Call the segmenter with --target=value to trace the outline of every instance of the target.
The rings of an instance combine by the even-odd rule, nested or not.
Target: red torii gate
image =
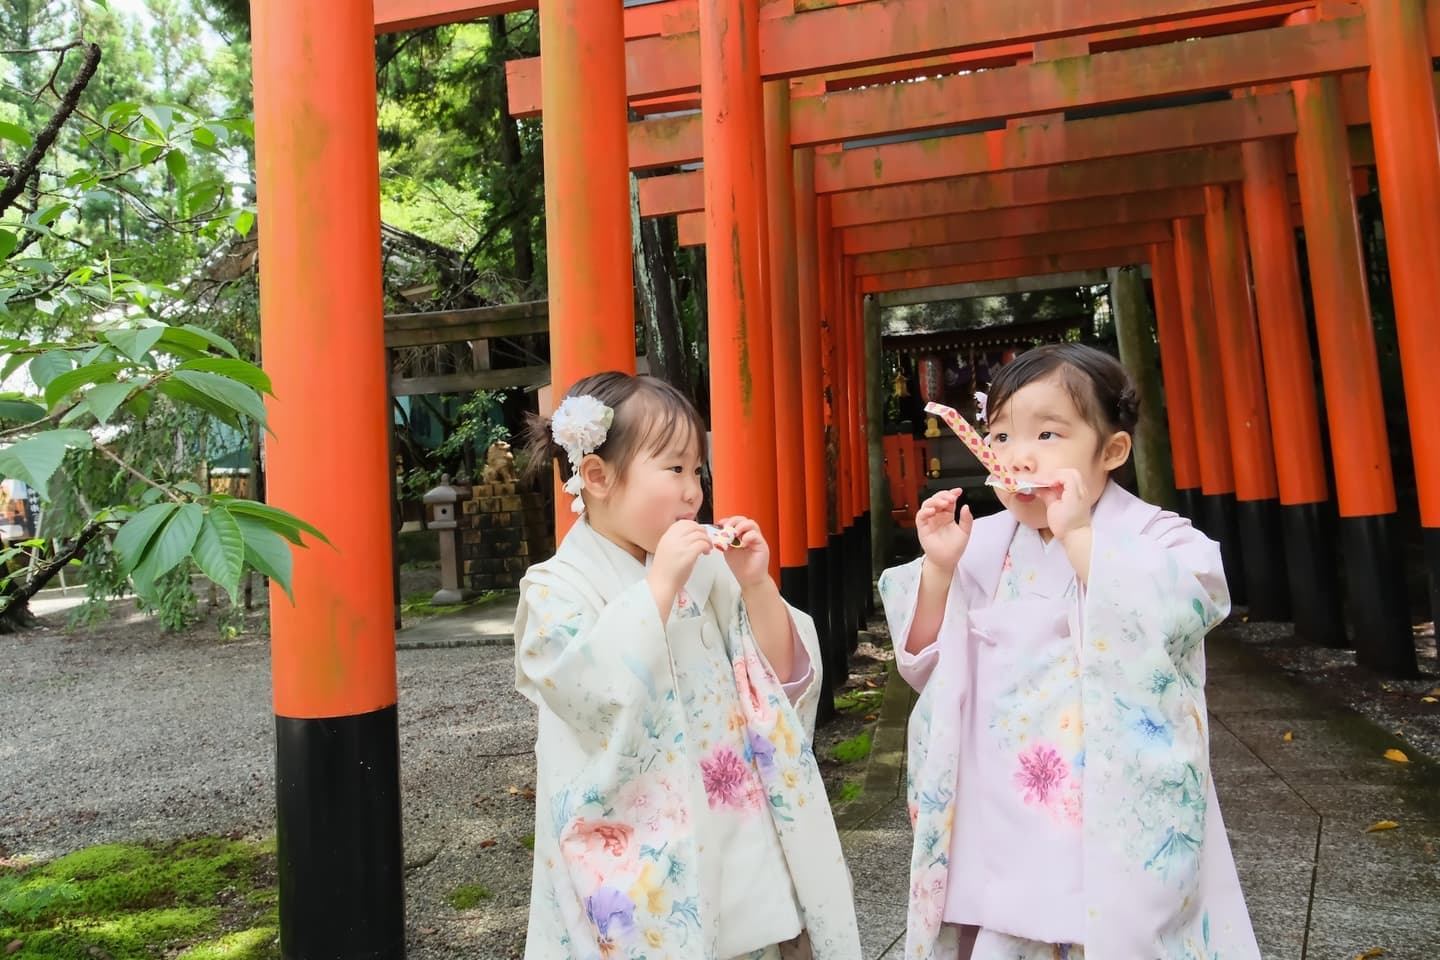
[[[296,555],[294,607],[279,599],[273,611],[282,951],[288,957],[404,953],[394,643],[390,610],[385,415],[373,57],[373,34],[539,7],[544,57],[510,71],[516,112],[549,114],[545,137],[553,379],[561,386],[590,371],[634,365],[628,170],[703,161],[705,172],[646,182],[645,212],[701,213],[708,246],[716,501],[775,530],[783,580],[835,615],[838,636],[855,628],[869,571],[852,564],[853,582],[798,574],[857,556],[873,500],[865,363],[875,345],[861,319],[870,292],[1141,262],[1151,263],[1176,477],[1184,502],[1223,543],[1256,615],[1282,616],[1291,605],[1308,636],[1341,643],[1327,518],[1331,509],[1293,233],[1296,199],[1305,230],[1347,572],[1347,610],[1363,662],[1401,674],[1415,668],[1396,549],[1395,498],[1356,214],[1353,166],[1376,162],[1385,215],[1425,542],[1432,572],[1440,568],[1440,435],[1423,427],[1440,399],[1440,335],[1427,314],[1440,295],[1440,149],[1431,63],[1440,17],[1421,0],[1279,2],[1258,0],[1016,0],[1003,4],[921,0],[680,0],[627,9],[602,0],[389,0],[339,5],[256,0],[253,9],[264,348],[276,395],[267,461],[273,501],[321,525],[337,546]],[[1062,120],[1062,113],[1223,90],[1231,99],[1122,116]],[[1004,130],[843,151],[845,140],[1004,122]],[[344,487],[318,480],[342,457],[352,468]],[[699,115],[649,116],[693,106],[701,89]],[[839,451],[833,472],[826,459],[827,431]]]

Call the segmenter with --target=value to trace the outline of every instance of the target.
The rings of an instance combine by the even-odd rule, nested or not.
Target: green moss
[[[449,901],[452,907],[457,910],[466,910],[473,909],[481,903],[492,898],[494,894],[486,887],[479,884],[465,884],[457,888],[450,894]]]
[[[870,731],[866,730],[857,736],[841,742],[833,748],[832,755],[835,760],[842,764],[855,763],[868,757],[872,748],[872,736]]]
[[[526,848],[528,850],[533,851],[535,846],[535,837],[533,833],[523,838],[522,843]]]
[[[848,803],[858,798],[863,792],[863,788],[862,784],[856,781],[846,781],[842,786],[838,796],[834,802],[838,805]]]
[[[835,706],[838,711],[844,713],[872,713],[878,711],[883,702],[884,690],[880,689],[862,689],[851,691],[840,696],[835,699]]]
[[[199,838],[162,846],[111,844],[81,850],[49,863],[0,871],[0,944],[18,940],[24,945],[17,957],[53,960],[95,960],[94,946],[117,960],[146,960],[182,956],[200,958],[236,957],[245,960],[275,959],[276,898],[273,883],[273,844],[258,845],[217,838]]]

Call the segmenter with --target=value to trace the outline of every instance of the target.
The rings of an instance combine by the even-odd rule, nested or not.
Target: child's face
[[[608,534],[621,541],[640,557],[653,553],[661,537],[678,519],[694,520],[702,501],[700,445],[697,438],[682,437],[660,454],[642,449],[627,467],[621,482],[613,486],[601,509]]]
[[[1046,483],[1061,469],[1072,468],[1080,472],[1092,508],[1105,489],[1110,471],[1123,464],[1129,453],[1128,434],[1120,433],[1103,438],[1084,416],[1059,378],[1053,376],[1031,382],[1014,393],[1004,407],[994,412],[989,421],[988,441],[1001,464],[1018,478]],[[1048,527],[1046,503],[1035,494],[1019,494],[996,490],[1001,502],[1024,524],[1041,531]]]

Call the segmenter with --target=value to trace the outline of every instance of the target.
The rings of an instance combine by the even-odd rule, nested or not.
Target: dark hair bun
[[[1140,399],[1137,390],[1133,384],[1127,383],[1120,391],[1116,401],[1115,418],[1116,425],[1122,430],[1133,434],[1138,423],[1140,408]]]

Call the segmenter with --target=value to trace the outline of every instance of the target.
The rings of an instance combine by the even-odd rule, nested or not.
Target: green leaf
[[[143,558],[131,573],[136,580],[152,582],[171,570],[190,555],[204,522],[204,511],[197,503],[187,503],[177,507],[164,524],[155,534]]]
[[[163,145],[155,144],[151,144],[141,148],[140,153],[140,159],[142,163],[147,165],[152,163],[159,158],[164,149]]]
[[[91,388],[85,395],[85,404],[101,426],[106,424],[119,406],[134,388],[135,384],[125,382],[99,384]]]
[[[244,360],[228,358],[202,358],[181,363],[178,370],[196,370],[219,374],[240,382],[259,392],[273,395],[270,378],[258,367]]]
[[[265,421],[265,411],[263,403],[254,389],[222,375],[198,370],[177,370],[171,378],[191,387],[215,401],[263,425]]]
[[[31,362],[29,370],[30,376],[37,386],[44,388],[57,377],[72,370],[74,366],[74,358],[69,352],[56,350],[48,352],[37,357]]]
[[[150,131],[161,138],[167,135],[173,125],[174,119],[174,110],[168,106],[160,105],[153,105],[140,108],[140,114]]]
[[[217,140],[217,133],[208,125],[196,128],[193,132],[192,136],[195,142],[203,147],[212,148],[216,146]]]
[[[223,422],[237,429],[243,429],[240,419],[231,408],[214,400],[207,395],[183,382],[173,379],[161,379],[157,387],[158,392],[167,396],[180,403],[200,409],[214,416]]]
[[[237,516],[236,520],[244,538],[246,563],[282,587],[293,604],[294,598],[290,583],[293,564],[293,558],[289,547],[281,536],[267,526],[247,516]]]
[[[132,142],[124,136],[117,132],[112,131],[107,138],[109,144],[116,152],[122,155],[128,155],[132,147]]]
[[[17,245],[18,239],[14,233],[8,230],[0,230],[0,259],[6,258],[13,252]]]
[[[168,328],[164,324],[140,328],[108,331],[104,334],[105,339],[125,354],[138,362],[143,361],[164,335]]]
[[[179,509],[180,504],[156,504],[131,517],[115,536],[115,556],[120,557],[120,574],[128,574],[143,559],[157,532],[170,518],[170,514]]]
[[[247,237],[253,227],[255,220],[255,214],[249,210],[240,210],[235,214],[234,221],[235,230],[243,237]]]
[[[148,391],[142,391],[126,404],[127,411],[138,420],[144,420],[154,401],[154,395]]]
[[[33,146],[34,140],[30,133],[25,129],[13,123],[0,121],[0,139],[9,140],[27,148]]]
[[[165,157],[167,170],[177,182],[184,183],[188,177],[188,162],[184,154],[177,150],[171,150]]]
[[[0,475],[16,477],[37,489],[43,498],[48,498],[47,486],[51,477],[59,467],[67,451],[71,449],[89,448],[92,444],[91,436],[83,430],[51,430],[19,441],[0,452]]]
[[[36,223],[47,226],[52,223],[67,210],[72,206],[68,201],[61,201],[47,206],[39,211],[33,218]]]
[[[18,399],[5,399],[0,401],[0,420],[16,421],[22,423],[29,423],[44,417],[47,411],[42,407],[32,402]]]
[[[193,556],[201,571],[230,595],[233,602],[235,598],[246,555],[246,543],[238,521],[222,507],[212,507],[205,515],[205,520],[194,545]]]
[[[56,405],[78,389],[92,383],[113,381],[119,372],[128,368],[131,364],[115,361],[106,363],[96,363],[79,367],[56,377],[45,386],[45,396],[47,405],[53,410]]]
[[[179,329],[192,334],[212,346],[233,357],[240,358],[240,352],[231,341],[209,330],[190,324],[184,324]]]
[[[304,545],[299,531],[307,532],[325,544],[331,545],[329,540],[319,529],[284,510],[252,500],[234,500],[227,503],[229,510],[233,513],[245,516],[264,524],[296,545]]]

